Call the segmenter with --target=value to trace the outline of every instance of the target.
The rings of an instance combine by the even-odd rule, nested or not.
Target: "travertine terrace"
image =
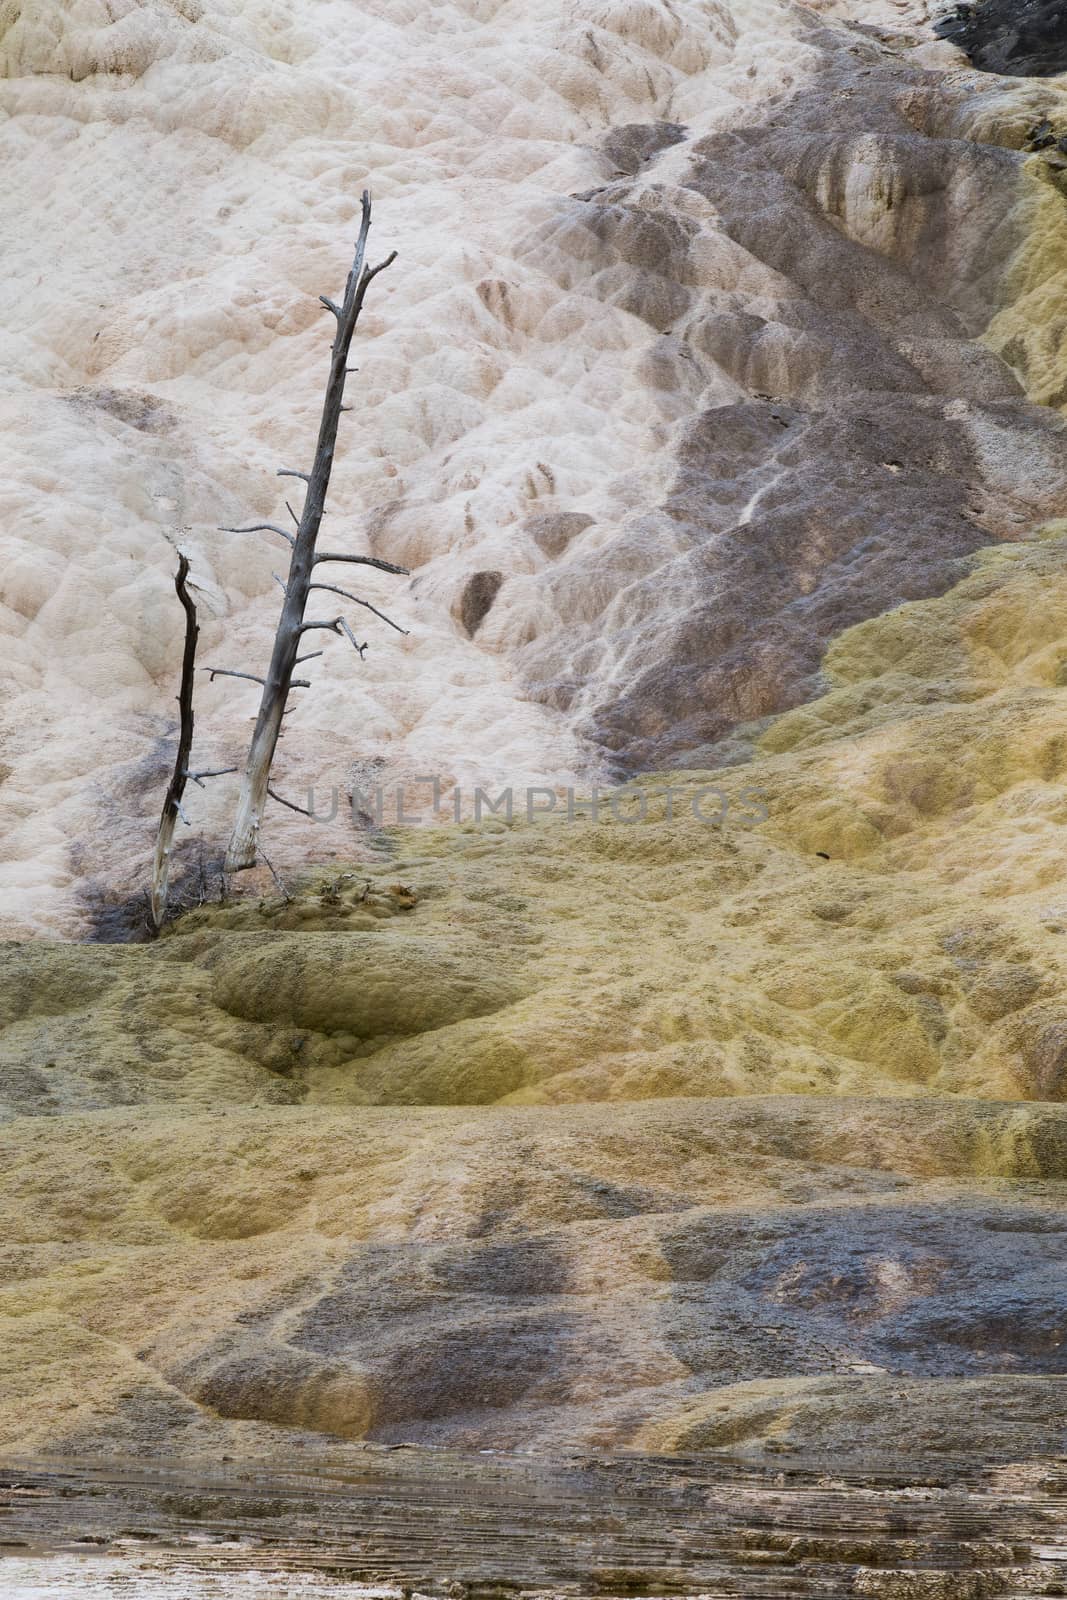
[[[1059,105],[1056,81],[1009,83],[977,72],[925,27],[920,6],[642,0],[470,5],[385,4],[337,13],[328,5],[27,5],[2,14],[0,128],[7,199],[2,523],[5,551],[4,912],[10,933],[83,933],[95,906],[140,889],[172,733],[180,616],[170,584],[176,540],[190,550],[201,595],[204,662],[262,671],[276,617],[281,544],[216,528],[285,514],[277,467],[308,465],[331,320],[316,298],[342,284],[363,184],[375,192],[377,242],[401,253],[367,313],[329,519],[338,536],[413,568],[409,592],[373,580],[367,594],[400,610],[411,637],[375,632],[366,664],[329,651],[287,727],[278,783],[290,795],[430,772],[465,783],[587,783],[599,773],[714,764],[750,746],[748,725],[815,695],[823,650],[842,628],[900,602],[946,590],[978,546],[1027,534],[1062,507],[1066,475],[1056,416],[1027,404],[1060,400],[1058,175],[1022,149],[1035,118]],[[203,680],[197,744],[209,766],[243,758],[255,685]],[[309,830],[279,808],[271,858],[287,864],[352,848],[351,828]],[[195,799],[196,836],[220,832],[232,810],[232,780]]]
[[[0,490],[5,610],[0,1079],[0,1316],[9,1398],[0,1401],[0,1443],[11,1455],[284,1473],[409,1444],[424,1467],[450,1451],[637,1460],[635,1483],[727,1460],[758,1475],[796,1458],[934,1487],[985,1472],[983,1494],[1050,1495],[1067,1425],[1067,425],[1067,82],[1044,34],[1040,62],[964,55],[918,0],[532,0],[79,4],[0,8],[0,147],[7,205]],[[344,281],[363,186],[373,189],[377,249],[400,252],[365,312],[329,513],[330,540],[412,569],[366,587],[411,633],[372,632],[368,658],[327,650],[285,730],[277,782],[295,798],[436,773],[447,788],[631,786],[618,807],[391,829],[271,813],[265,844],[278,875],[186,912],[151,945],[100,940],[135,933],[169,761],[181,616],[171,585],[176,543],[191,554],[208,663],[261,672],[277,617],[276,550],[217,526],[286,515],[280,467],[306,467],[324,378],[329,320],[316,299]],[[940,1597],[1035,1591],[1051,1570],[1017,1526],[919,1581],[875,1540],[834,1556],[848,1586],[774,1591]],[[196,713],[200,764],[229,767],[246,749],[255,687],[205,676]],[[182,862],[187,888],[224,844],[236,779],[193,794]],[[723,824],[693,811],[712,787],[725,797]]]

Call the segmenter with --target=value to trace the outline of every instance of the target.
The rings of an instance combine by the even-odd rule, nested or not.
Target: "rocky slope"
[[[1059,861],[1067,754],[1059,708],[1067,586],[1060,529],[1033,544],[993,548],[945,598],[909,604],[844,633],[827,657],[828,695],[773,723],[753,764],[717,774],[676,774],[669,818],[662,779],[645,779],[603,813],[383,834],[378,862],[311,875],[289,897],[191,912],[155,947],[12,946],[5,964],[4,1145],[7,1285],[0,1300],[19,1383],[1,1424],[12,1447],[215,1449],[238,1421],[240,1450],[275,1451],[279,1426],[346,1437],[495,1447],[826,1448],[840,1458],[964,1449],[997,1458],[1062,1451],[1067,1029],[1066,909]],[[701,821],[714,779],[735,808],[721,825]],[[770,815],[752,825],[754,788]]]

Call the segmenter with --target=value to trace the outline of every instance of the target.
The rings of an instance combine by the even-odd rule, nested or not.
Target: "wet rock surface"
[[[147,1474],[130,1460],[97,1464],[24,1461],[2,1475],[0,1501],[8,1544],[0,1549],[0,1581],[41,1573],[68,1577],[74,1553],[82,1555],[81,1581],[122,1584],[125,1565],[109,1570],[109,1558],[135,1562],[147,1594],[178,1573],[190,1600],[253,1580],[256,1594],[300,1595],[319,1573],[341,1584],[394,1584],[418,1592],[493,1600],[520,1593],[583,1596],[706,1594],[773,1600],[826,1600],[843,1595],[878,1595],[894,1600],[971,1600],[1002,1594],[1058,1594],[1067,1575],[1067,1551],[1062,1544],[1067,1488],[1062,1466],[971,1475],[957,1462],[908,1479],[884,1461],[844,1473],[830,1461],[783,1462],[761,1472],[724,1458],[575,1456],[551,1463],[410,1449],[383,1454],[366,1449],[323,1460],[310,1472],[295,1463],[270,1475],[217,1468],[198,1476],[170,1465]]]

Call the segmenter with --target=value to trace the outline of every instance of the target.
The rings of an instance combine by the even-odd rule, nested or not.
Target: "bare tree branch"
[[[346,620],[339,616],[330,621],[313,621],[302,624],[299,631],[303,632],[315,629],[323,629],[347,636],[362,659],[368,647],[366,643],[359,644]]]
[[[310,483],[311,479],[311,475],[298,470],[288,469],[278,469],[276,476],[288,476],[300,479],[306,483]]]
[[[245,527],[222,527],[218,530],[234,533],[248,533],[256,531],[271,531],[281,536],[292,547],[295,542],[294,536],[287,530],[275,524],[262,523]]]
[[[360,644],[357,640],[353,632],[347,622],[344,618],[339,617],[337,620],[341,629],[350,641],[362,660],[364,657],[368,647],[367,643]]]
[[[331,584],[312,583],[309,587],[310,590],[328,591],[334,593],[350,600],[354,603],[369,610],[375,615],[406,637],[409,631],[404,629],[370,603],[342,588]]]
[[[393,264],[397,257],[397,252],[394,250],[381,262],[372,268],[365,269],[360,286],[361,296],[365,296],[369,284],[379,274]]]
[[[314,814],[309,810],[287,800],[281,796],[272,788],[268,786],[267,791],[268,795],[280,804],[300,814],[311,818]]]
[[[257,852],[267,866],[276,885],[282,895],[283,899],[286,904],[290,903],[291,897],[284,883],[271,862],[264,852],[261,849]]]
[[[192,782],[203,788],[202,779],[231,774],[239,770],[236,766],[223,769],[212,769],[195,772],[187,771],[184,775]]]
[[[370,556],[329,552],[318,553],[314,558],[314,564],[329,562],[339,562],[353,564],[364,565],[396,575],[410,576],[410,569]]]
[[[319,651],[310,652],[296,657],[294,664],[299,664],[307,660],[315,659],[324,655],[324,651],[318,650]]]
[[[306,622],[301,624],[298,631],[302,634],[307,631],[318,629],[324,629],[336,633],[340,633],[340,618],[336,618],[331,620],[315,621]]]
[[[227,676],[256,682],[265,685],[265,680],[259,676],[247,673],[212,667],[206,667],[202,669],[209,672],[212,683],[216,676]]]

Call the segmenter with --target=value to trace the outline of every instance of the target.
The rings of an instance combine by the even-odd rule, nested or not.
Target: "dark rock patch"
[[[579,512],[544,513],[527,519],[523,527],[546,556],[554,560],[559,559],[578,535],[594,523],[594,519],[588,514]]]
[[[1047,77],[1067,72],[1067,9],[1061,0],[977,0],[977,4],[960,4],[952,14],[936,23],[935,31],[965,51],[975,67],[982,71],[1013,76]]]
[[[155,434],[168,432],[177,425],[177,416],[165,402],[151,393],[128,389],[82,387],[69,397],[72,404],[81,409],[94,408],[141,432]]]
[[[675,1281],[675,1303],[664,1322],[671,1348],[694,1370],[714,1375],[716,1383],[824,1372],[858,1361],[918,1377],[957,1378],[999,1373],[1064,1374],[1067,1370],[1067,1235],[1062,1212],[976,1202],[960,1207],[878,1205],[770,1213],[751,1218],[731,1213],[685,1220],[662,1244]]]
[[[616,173],[635,177],[644,165],[650,162],[662,151],[684,140],[687,131],[684,125],[665,121],[658,121],[650,124],[628,124],[612,128],[602,142],[603,153]]]
[[[491,608],[504,580],[504,575],[498,571],[478,571],[469,578],[462,592],[459,609],[461,624],[469,636],[473,637]]]

